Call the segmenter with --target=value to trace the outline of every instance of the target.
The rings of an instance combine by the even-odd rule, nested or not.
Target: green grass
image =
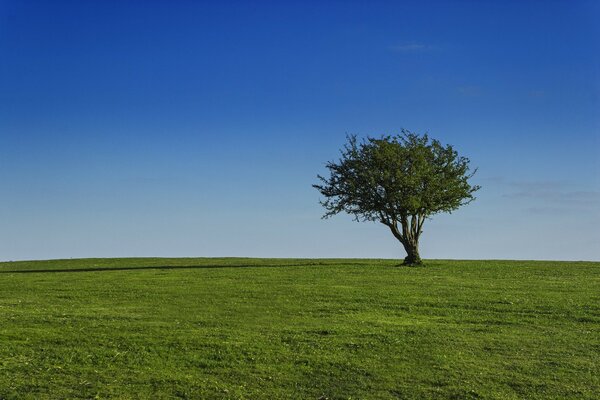
[[[600,263],[582,262],[476,261],[429,261],[424,268],[397,267],[398,261],[376,260],[180,259],[88,259],[0,263],[0,399],[145,398],[252,399],[526,399],[600,399]]]

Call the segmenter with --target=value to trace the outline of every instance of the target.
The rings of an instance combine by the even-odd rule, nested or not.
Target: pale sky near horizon
[[[348,132],[362,136],[398,133],[401,128],[428,134],[454,146],[480,170],[472,181],[482,186],[476,201],[453,214],[436,216],[425,224],[421,251],[423,258],[600,260],[600,1],[457,1],[391,2],[145,1],[32,1],[0,0],[0,260],[90,257],[171,256],[326,257],[404,258],[404,251],[382,224],[353,222],[346,214],[323,221],[318,192],[311,187],[327,161],[336,158]]]

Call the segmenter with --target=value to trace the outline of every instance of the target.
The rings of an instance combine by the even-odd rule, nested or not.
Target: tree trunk
[[[383,217],[381,222],[388,226],[396,239],[404,246],[407,256],[404,260],[403,265],[422,265],[422,261],[419,254],[418,247],[418,242],[420,234],[421,234],[422,220],[420,222],[413,219],[412,224],[415,228],[410,229],[406,217],[402,221],[402,233],[400,233],[396,222],[391,223]]]
[[[418,242],[410,240],[403,243],[404,248],[408,256],[404,260],[404,265],[421,265],[422,261],[419,254],[418,247]]]

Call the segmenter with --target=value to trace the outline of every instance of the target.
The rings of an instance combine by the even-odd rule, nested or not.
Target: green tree
[[[451,212],[475,199],[473,195],[480,187],[468,182],[477,170],[470,171],[468,159],[459,155],[451,145],[443,146],[439,141],[403,129],[400,135],[368,138],[359,142],[355,136],[349,136],[341,152],[341,157],[338,162],[328,162],[326,166],[330,173],[329,179],[318,175],[321,184],[312,185],[326,198],[320,202],[326,210],[325,219],[343,211],[352,215],[356,221],[377,221],[387,226],[395,237],[403,246],[407,254],[403,264],[410,265],[422,264],[419,253],[419,240],[425,220],[440,212]]]

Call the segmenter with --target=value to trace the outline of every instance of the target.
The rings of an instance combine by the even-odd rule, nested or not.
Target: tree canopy
[[[468,158],[459,155],[451,145],[442,145],[438,140],[430,139],[427,134],[419,135],[403,129],[401,134],[376,138],[369,137],[359,142],[356,136],[349,136],[341,152],[341,158],[336,162],[329,162],[325,165],[331,174],[328,178],[318,175],[321,184],[312,185],[325,197],[321,202],[326,211],[324,219],[344,211],[359,221],[376,221],[388,226],[407,251],[406,264],[419,264],[418,242],[425,219],[441,212],[451,212],[475,200],[474,193],[481,187],[468,183],[476,170],[471,171]]]

